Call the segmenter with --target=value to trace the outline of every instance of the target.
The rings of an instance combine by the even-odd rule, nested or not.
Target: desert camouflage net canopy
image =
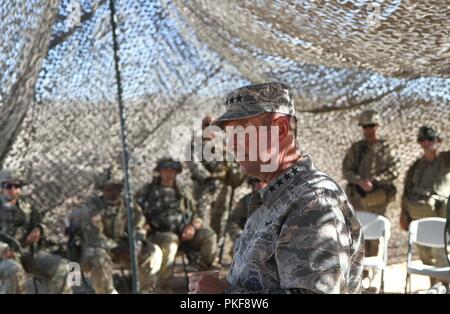
[[[119,50],[125,114],[129,137],[131,180],[133,191],[150,178],[157,159],[166,155],[172,145],[171,130],[176,125],[192,126],[194,120],[209,114],[218,114],[224,110],[221,104],[226,93],[242,85],[277,80],[288,84],[294,88],[301,148],[312,155],[318,167],[341,180],[341,160],[349,144],[361,136],[356,122],[361,110],[372,109],[379,111],[383,120],[382,133],[395,144],[402,162],[399,190],[406,169],[421,152],[416,142],[418,126],[432,122],[443,130],[444,150],[449,148],[450,138],[450,5],[448,0],[382,1],[345,0],[325,1],[246,1],[116,0]],[[121,141],[110,17],[109,0],[24,0],[0,2],[0,160],[3,168],[19,168],[29,184],[26,191],[33,203],[50,214],[47,219],[56,219],[56,213],[77,205],[93,191],[95,174],[112,164],[120,165]]]

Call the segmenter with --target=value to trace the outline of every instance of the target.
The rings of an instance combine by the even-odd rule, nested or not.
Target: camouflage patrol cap
[[[439,140],[441,139],[437,128],[432,126],[423,126],[419,128],[419,130],[417,140],[420,141],[428,140],[432,141]]]
[[[24,184],[24,182],[20,176],[18,174],[16,170],[12,170],[4,169],[5,170],[0,170],[0,184],[5,183],[3,182],[15,181],[21,183],[19,184]]]
[[[123,175],[122,172],[114,167],[110,167],[105,169],[96,176],[95,181],[95,185],[98,189],[102,189],[108,184],[124,185],[123,179]]]
[[[359,126],[370,125],[374,124],[381,125],[381,119],[379,114],[374,110],[366,110],[361,113],[359,117],[358,124]]]
[[[266,112],[280,113],[288,115],[295,116],[295,110],[292,93],[288,85],[277,82],[270,82],[267,83],[245,86],[232,91],[227,95],[225,103],[226,112],[213,121],[211,125],[215,125],[223,128],[225,121],[239,120],[256,116]]]
[[[161,158],[163,159],[159,159],[156,167],[155,170],[159,171],[164,168],[170,168],[174,169],[179,173],[183,172],[182,171],[182,166],[181,162],[177,161],[171,158]]]

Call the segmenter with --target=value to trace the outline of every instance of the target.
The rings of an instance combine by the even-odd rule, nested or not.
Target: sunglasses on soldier
[[[2,186],[5,189],[11,189],[13,188],[18,189],[22,188],[22,184],[7,183],[3,183]]]
[[[433,142],[437,140],[436,138],[428,137],[420,137],[416,140],[419,142],[429,141]]]
[[[377,125],[375,124],[365,124],[367,125],[362,125],[363,130],[364,129],[373,128]]]

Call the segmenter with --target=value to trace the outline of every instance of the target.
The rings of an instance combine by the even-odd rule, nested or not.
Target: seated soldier
[[[169,288],[174,260],[179,247],[185,252],[190,262],[201,270],[208,270],[212,268],[217,252],[217,237],[213,230],[204,226],[202,219],[198,217],[191,198],[186,191],[180,188],[176,183],[176,175],[182,171],[182,164],[171,159],[161,159],[155,169],[160,174],[154,178],[152,183],[144,185],[136,194],[135,199],[142,208],[147,221],[147,226],[150,235],[149,240],[159,245],[163,253],[163,260],[159,277],[159,284],[161,288]]]
[[[122,196],[123,180],[109,171],[99,177],[96,183],[97,187],[102,189],[102,195],[92,197],[79,212],[70,217],[71,230],[78,230],[81,238],[81,262],[83,271],[90,275],[93,288],[96,293],[117,293],[113,280],[113,262],[129,267],[130,263],[129,245],[127,225],[128,218],[126,205]],[[152,292],[156,280],[155,276],[160,269],[162,257],[161,249],[156,245],[146,242],[146,233],[143,228],[145,220],[140,209],[136,206],[134,210],[134,224],[136,232],[137,251],[138,255],[140,284],[142,292]]]
[[[23,180],[13,171],[3,169],[0,173],[1,189],[0,206],[0,294],[14,294],[26,292],[25,283],[26,275],[25,271],[38,279],[47,286],[47,292],[52,294],[59,293],[71,293],[71,287],[66,284],[68,273],[67,265],[68,261],[57,255],[44,250],[46,242],[44,235],[45,227],[43,223],[41,214],[21,199]]]

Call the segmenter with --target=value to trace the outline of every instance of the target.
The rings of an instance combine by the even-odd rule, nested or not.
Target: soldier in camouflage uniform
[[[217,254],[216,234],[209,228],[205,228],[202,220],[197,214],[191,198],[188,192],[177,185],[176,180],[177,173],[182,171],[182,164],[169,158],[159,160],[156,169],[159,175],[155,177],[152,183],[146,184],[136,192],[135,199],[142,208],[148,225],[149,239],[161,247],[163,254],[163,259],[158,284],[163,289],[169,288],[172,272],[172,268],[177,251],[181,247],[186,254],[190,262],[202,270],[208,270],[212,268]]]
[[[191,177],[194,183],[193,195],[197,205],[201,217],[204,221],[205,225],[209,225],[213,229],[217,235],[221,235],[223,216],[227,209],[226,207],[229,202],[230,193],[230,189],[238,187],[243,182],[243,177],[240,173],[237,165],[235,162],[223,160],[223,161],[218,160],[208,161],[202,154],[197,161],[190,162],[188,163],[191,173]],[[213,134],[209,134],[207,129],[213,118],[207,115],[202,122],[202,126],[204,133],[202,137],[202,152],[209,141],[211,141]]]
[[[40,213],[20,199],[23,182],[13,170],[2,170],[0,174],[2,189],[0,197],[0,244],[2,248],[0,256],[0,294],[8,294],[25,293],[25,284],[26,272],[46,283],[48,288],[48,293],[71,293],[71,288],[66,283],[69,270],[66,268],[68,261],[44,250],[45,244],[44,233],[45,229]]]
[[[386,140],[379,138],[378,133],[381,122],[380,116],[374,110],[368,110],[361,113],[359,120],[359,125],[363,128],[364,139],[352,144],[350,148],[347,152],[343,161],[342,171],[344,177],[348,182],[346,192],[354,208],[358,211],[366,211],[381,215],[385,215],[388,205],[394,200],[397,191],[393,183],[398,176],[399,160],[391,146]],[[365,242],[365,256],[374,256],[383,250],[379,246],[379,240],[373,240]]]
[[[81,237],[82,254],[81,259],[83,271],[90,275],[93,288],[97,294],[112,294],[117,293],[113,280],[113,270],[114,262],[129,268],[130,262],[129,245],[127,224],[128,220],[125,202],[122,196],[123,181],[121,175],[109,169],[98,176],[96,184],[98,188],[102,189],[102,195],[90,198],[81,210],[74,212],[69,219],[73,229],[77,229]],[[140,282],[142,292],[152,292],[155,284],[157,274],[161,266],[162,256],[161,249],[156,245],[146,241],[146,233],[144,229],[145,219],[139,207],[134,205],[134,221],[136,244],[138,258]]]
[[[263,131],[258,126],[278,126],[279,153],[272,148],[277,144],[272,142],[262,156],[267,154],[275,160],[276,170],[267,172],[262,166],[268,161],[260,156],[256,161],[237,160],[244,175],[254,176],[269,185],[253,195],[250,207],[258,207],[247,220],[245,227],[239,239],[227,281],[221,280],[207,274],[194,276],[189,285],[190,293],[357,293],[360,288],[364,252],[361,227],[352,207],[341,187],[330,177],[316,169],[312,164],[311,156],[301,154],[296,143],[296,121],[292,95],[288,87],[281,83],[267,83],[243,87],[230,93],[225,104],[227,111],[213,123],[223,128],[252,125],[256,127],[259,137]],[[244,148],[247,155],[253,148],[250,142],[238,144],[237,149]],[[269,128],[269,132],[277,132],[273,128]]]
[[[424,152],[424,155],[416,160],[409,169],[405,179],[404,188],[401,205],[400,225],[403,230],[408,231],[409,223],[413,220],[430,217],[446,217],[446,210],[449,194],[450,196],[450,151],[440,152],[439,150],[442,140],[439,135],[437,128],[428,126],[422,126],[419,130],[417,140]],[[444,249],[438,249],[421,246],[418,247],[420,258],[424,264],[439,266],[448,266]],[[432,285],[437,281],[430,277],[430,281]]]
[[[256,208],[250,208],[251,200],[252,195],[258,191],[266,186],[266,183],[262,182],[255,178],[249,178],[248,182],[251,187],[252,191],[241,198],[238,202],[235,207],[230,214],[228,222],[227,230],[233,243],[233,247],[231,251],[233,255],[234,248],[236,243],[244,228],[246,222],[248,218]]]

